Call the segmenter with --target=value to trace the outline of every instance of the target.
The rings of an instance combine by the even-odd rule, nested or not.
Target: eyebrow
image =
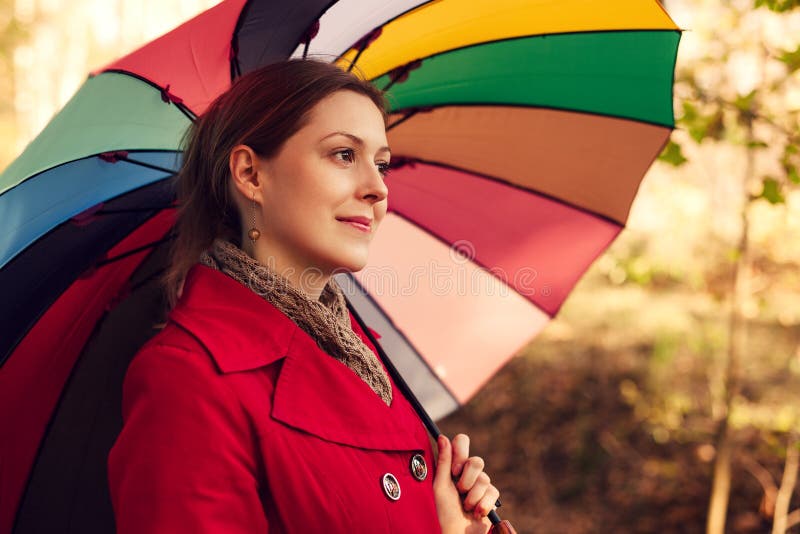
[[[348,132],[340,131],[336,131],[320,139],[320,143],[321,142],[330,137],[337,135],[341,135],[347,137],[357,144],[363,147],[365,143],[362,139],[355,135]],[[378,149],[378,153],[384,151],[392,154],[388,146],[383,146]]]

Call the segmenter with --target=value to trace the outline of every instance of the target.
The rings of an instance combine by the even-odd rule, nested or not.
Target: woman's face
[[[384,122],[381,113],[370,98],[352,91],[340,90],[323,99],[311,110],[309,122],[285,142],[280,151],[272,159],[257,159],[256,166],[262,178],[260,226],[262,234],[255,244],[257,257],[269,258],[278,269],[295,269],[296,275],[302,276],[304,270],[318,270],[327,275],[339,270],[358,271],[366,265],[370,243],[387,210],[387,190],[384,177],[390,158]],[[245,211],[245,232],[251,227],[249,211]],[[367,224],[345,222],[350,218],[359,218]]]

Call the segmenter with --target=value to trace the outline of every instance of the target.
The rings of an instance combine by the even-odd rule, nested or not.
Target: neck
[[[267,253],[267,250],[275,251],[278,249],[265,243],[254,243],[246,236],[242,241],[242,249],[249,255],[261,264],[265,265],[286,279],[295,288],[304,293],[312,300],[318,300],[329,280],[331,275],[318,267],[310,267],[299,261],[294,261],[286,254]]]

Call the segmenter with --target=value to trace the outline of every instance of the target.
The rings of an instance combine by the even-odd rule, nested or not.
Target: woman
[[[491,525],[486,517],[499,495],[484,471],[480,457],[470,457],[468,436],[441,437],[435,471],[431,444],[421,422],[394,384],[369,341],[346,307],[344,297],[331,276],[339,270],[358,271],[366,265],[370,242],[387,211],[386,175],[390,159],[384,96],[372,85],[330,64],[311,60],[277,62],[239,78],[189,130],[183,166],[177,177],[179,208],[171,265],[164,281],[170,308],[167,325],[139,351],[127,371],[123,391],[123,427],[108,458],[110,490],[119,534],[168,533],[360,532],[369,533],[486,532]]]

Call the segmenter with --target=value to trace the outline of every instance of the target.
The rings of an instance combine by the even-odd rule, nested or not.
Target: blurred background
[[[800,0],[670,0],[661,2],[683,31],[676,70],[674,102],[677,127],[668,146],[643,180],[626,228],[581,280],[555,319],[510,362],[467,406],[440,423],[445,434],[467,433],[503,496],[502,517],[511,519],[520,533],[657,532],[800,532],[800,492],[796,483],[800,450],[800,85]],[[134,49],[218,2],[205,0],[0,0],[0,167],[5,168],[77,90],[90,71]]]

